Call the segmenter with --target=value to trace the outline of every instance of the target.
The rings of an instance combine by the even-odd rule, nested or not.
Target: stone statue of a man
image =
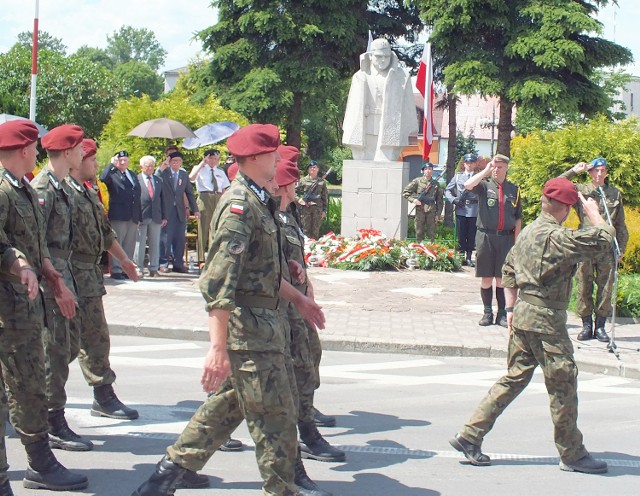
[[[361,55],[360,60],[361,69],[353,76],[347,104],[343,127],[344,132],[342,142],[350,147],[355,160],[396,161],[401,151],[408,143],[409,134],[418,130],[418,121],[410,76],[399,66],[398,59],[387,40],[380,38],[372,42],[371,51]]]

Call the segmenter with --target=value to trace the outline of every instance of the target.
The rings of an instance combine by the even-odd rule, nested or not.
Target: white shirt
[[[214,192],[214,188],[212,178],[211,167],[205,164],[201,169],[198,174],[195,181],[198,192]],[[230,182],[226,175],[222,170],[215,166],[213,169],[218,189],[217,193],[221,193],[230,186]]]

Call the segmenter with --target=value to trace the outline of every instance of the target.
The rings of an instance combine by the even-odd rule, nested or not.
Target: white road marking
[[[195,349],[201,349],[202,347],[195,343],[189,342],[182,342],[176,341],[176,344],[149,345],[113,346],[110,349],[112,354],[123,353],[132,353],[160,351],[190,350]]]

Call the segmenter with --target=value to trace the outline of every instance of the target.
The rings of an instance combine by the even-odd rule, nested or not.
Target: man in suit
[[[166,197],[167,213],[167,229],[166,258],[173,257],[173,271],[184,273],[189,272],[184,262],[185,237],[187,218],[187,209],[183,200],[185,193],[189,204],[189,208],[195,217],[199,219],[199,211],[187,172],[182,168],[183,154],[177,151],[170,154],[170,167],[162,172],[162,178]]]
[[[138,241],[136,251],[136,262],[142,275],[144,268],[145,249],[148,243],[149,251],[149,276],[154,277],[158,275],[159,264],[160,238],[161,229],[167,225],[167,210],[162,178],[154,174],[155,158],[151,156],[143,156],[140,160],[140,167],[142,172],[138,175],[138,180],[141,190],[141,218],[138,230]]]
[[[119,242],[129,258],[133,260],[140,219],[140,204],[141,188],[135,173],[129,169],[129,156],[127,151],[120,151],[113,157],[111,162],[102,173],[100,180],[107,185],[109,196],[109,206],[108,217]],[[111,277],[115,279],[128,279],[116,257],[110,256],[111,272]]]

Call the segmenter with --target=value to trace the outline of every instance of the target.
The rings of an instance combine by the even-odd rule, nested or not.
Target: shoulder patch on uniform
[[[244,206],[236,203],[231,203],[230,208],[230,212],[240,215],[243,214],[244,210]]]
[[[245,244],[242,240],[235,238],[233,238],[227,245],[227,249],[230,254],[237,255],[243,252],[245,248]]]

